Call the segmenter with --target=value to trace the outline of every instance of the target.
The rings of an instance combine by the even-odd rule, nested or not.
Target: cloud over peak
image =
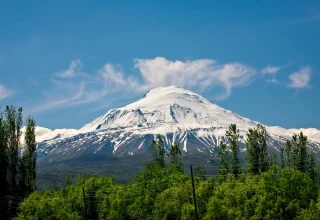
[[[143,79],[142,88],[147,89],[162,86],[174,85],[192,89],[197,88],[205,89],[215,87],[221,87],[225,89],[225,93],[219,98],[226,98],[230,96],[232,88],[239,87],[247,85],[256,73],[255,69],[239,63],[235,63],[219,64],[217,61],[209,59],[203,59],[180,61],[178,60],[174,61],[168,60],[163,57],[157,57],[153,59],[134,59],[134,67],[139,70]]]
[[[153,59],[134,59],[134,67],[138,70],[138,74],[125,74],[119,65],[114,65],[110,63],[106,63],[94,73],[89,74],[82,71],[83,63],[79,60],[71,61],[68,69],[57,73],[53,73],[53,80],[52,87],[43,92],[46,96],[44,101],[33,109],[33,112],[54,108],[62,108],[76,105],[92,103],[102,100],[111,93],[119,92],[121,93],[128,92],[133,93],[143,92],[156,87],[174,85],[195,90],[203,90],[215,88],[221,88],[225,91],[216,99],[224,99],[229,97],[233,88],[248,85],[257,71],[253,68],[239,63],[234,63],[220,64],[216,61],[211,59],[203,59],[180,61],[181,60],[172,61],[160,56]]]

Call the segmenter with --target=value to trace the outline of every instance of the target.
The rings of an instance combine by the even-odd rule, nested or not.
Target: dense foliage
[[[10,219],[15,215],[18,204],[22,200],[35,190],[36,184],[36,151],[35,128],[35,122],[31,117],[27,118],[24,144],[23,149],[21,154],[21,143],[20,143],[22,123],[22,108],[17,109],[12,106],[7,106],[4,112],[0,112],[0,203],[1,219]]]
[[[289,141],[281,152],[278,166],[273,155],[267,152],[266,144],[267,134],[264,127],[260,125],[256,128],[249,130],[246,137],[247,147],[247,164],[240,164],[238,158],[239,147],[237,142],[239,138],[239,132],[235,125],[231,125],[227,131],[226,140],[221,142],[219,174],[209,176],[209,167],[198,167],[194,169],[194,180],[198,218],[207,220],[216,219],[320,219],[320,197],[315,167],[314,156],[306,151],[306,137],[302,134],[296,135]],[[170,152],[166,154],[162,137],[158,136],[151,146],[153,160],[145,164],[144,170],[139,173],[134,181],[128,184],[115,184],[113,179],[103,176],[98,177],[94,176],[85,178],[80,172],[74,185],[68,178],[65,182],[65,187],[59,190],[50,190],[42,192],[33,192],[19,207],[20,212],[15,219],[151,219],[196,219],[193,198],[191,177],[185,173],[181,161],[181,152],[178,145],[171,146]]]

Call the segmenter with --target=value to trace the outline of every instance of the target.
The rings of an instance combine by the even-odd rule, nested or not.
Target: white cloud
[[[83,93],[84,84],[83,82],[80,86],[79,91],[75,92],[77,93],[72,95],[68,94],[67,96],[63,97],[64,96],[56,97],[49,97],[39,105],[36,106],[30,111],[34,113],[49,109],[64,106],[62,107],[67,107],[72,105],[73,103],[81,98]]]
[[[222,89],[223,93],[211,98],[221,99],[225,99],[229,97],[234,88],[247,86],[255,80],[258,72],[253,68],[240,63],[229,63],[223,64],[211,59],[206,59],[188,60],[182,61],[178,60],[174,61],[161,57],[157,57],[153,59],[134,59],[134,66],[138,73],[134,75],[129,75],[124,73],[120,66],[107,63],[95,72],[89,74],[82,70],[82,64],[80,60],[72,61],[68,69],[57,73],[53,73],[52,83],[51,87],[43,91],[44,98],[38,106],[35,106],[31,112],[37,112],[49,109],[62,108],[91,103],[102,105],[107,104],[101,102],[112,94],[119,93],[118,95],[123,94],[127,97],[156,87],[174,85],[204,93],[205,91]]]
[[[278,66],[275,66],[269,65],[267,66],[261,70],[261,73],[264,74],[270,74],[274,75],[283,67]]]
[[[79,60],[72,60],[70,64],[68,69],[60,72],[55,73],[54,75],[59,76],[57,77],[66,78],[73,77],[77,74],[75,73],[80,73],[80,72],[82,69],[83,65],[81,61]]]
[[[297,88],[297,89],[309,87],[309,82],[311,78],[311,68],[309,67],[303,67],[305,68],[301,68],[299,72],[295,72],[288,76],[291,82],[290,81],[289,87],[293,88]]]
[[[225,93],[219,98],[226,98],[230,96],[231,90],[235,87],[247,86],[251,81],[253,76],[256,74],[256,70],[243,64],[238,63],[218,64],[215,60],[205,59],[201,59],[190,61],[191,60],[183,61],[172,61],[162,57],[157,57],[153,59],[135,59],[134,62],[135,63],[134,67],[140,71],[143,81],[141,89],[149,89],[154,87],[163,86],[174,85],[192,89],[199,88],[206,89],[216,87],[221,87],[225,89]]]
[[[130,78],[132,77],[125,77],[122,72],[110,63],[106,64],[94,74],[83,73],[81,68],[78,68],[80,63],[82,67],[81,60],[72,61],[70,67],[66,71],[62,71],[61,74],[53,73],[52,87],[44,91],[45,100],[31,110],[32,113],[54,108],[64,108],[72,106],[93,103],[104,99],[108,94],[119,90],[124,91],[135,86],[135,81]]]
[[[12,95],[14,92],[13,90],[9,89],[4,86],[0,84],[0,100],[3,99],[4,99]]]

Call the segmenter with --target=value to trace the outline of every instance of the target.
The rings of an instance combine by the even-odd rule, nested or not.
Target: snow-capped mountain
[[[248,119],[239,116],[214,104],[195,93],[179,88],[172,86],[168,87],[162,87],[151,90],[141,99],[122,108],[110,110],[105,114],[80,129],[81,132],[87,132],[102,129],[108,129],[112,128],[117,129],[123,129],[148,130],[148,133],[156,130],[157,134],[160,127],[166,133],[169,131],[173,131],[178,128],[191,129],[197,128],[224,127],[228,126],[231,123],[235,123],[244,128],[253,127],[256,123]]]
[[[222,108],[199,95],[187,90],[173,86],[156,88],[151,90],[139,100],[124,107],[110,110],[100,117],[89,123],[78,130],[69,129],[67,130],[61,129],[52,131],[37,126],[36,130],[38,143],[38,150],[39,160],[48,162],[65,160],[79,158],[83,158],[87,155],[99,157],[124,157],[134,155],[141,155],[147,152],[147,149],[156,134],[163,134],[166,146],[168,146],[174,143],[179,143],[185,156],[201,155],[203,158],[210,159],[217,151],[220,140],[224,138],[226,128],[231,124],[236,124],[240,130],[241,142],[244,143],[244,136],[248,128],[254,127],[259,123],[240,116],[228,110]],[[269,134],[268,146],[272,150],[278,150],[292,134],[302,131],[309,136],[310,143],[309,144],[310,149],[317,151],[320,146],[320,131],[316,129],[291,129],[287,130],[280,127],[266,127]],[[243,149],[244,152],[246,146],[242,145]]]

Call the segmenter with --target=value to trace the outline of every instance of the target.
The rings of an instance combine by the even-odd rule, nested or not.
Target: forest
[[[240,163],[239,154],[239,131],[234,123],[226,131],[225,140],[221,140],[219,155],[219,167],[190,167],[190,171],[185,169],[181,161],[181,151],[178,145],[172,145],[167,152],[161,134],[150,145],[153,159],[145,164],[144,168],[132,182],[124,184],[115,183],[112,178],[105,176],[93,176],[85,177],[82,173],[78,174],[76,182],[72,182],[71,178],[65,178],[64,187],[58,190],[34,191],[18,206],[18,213],[14,219],[18,220],[27,219],[144,219],[203,219],[207,220],[212,219],[320,219],[320,206],[319,181],[314,154],[307,151],[307,137],[302,133],[293,135],[278,153],[267,153],[267,142],[268,134],[262,125],[249,129],[246,135],[246,147],[247,155],[245,163]]]

